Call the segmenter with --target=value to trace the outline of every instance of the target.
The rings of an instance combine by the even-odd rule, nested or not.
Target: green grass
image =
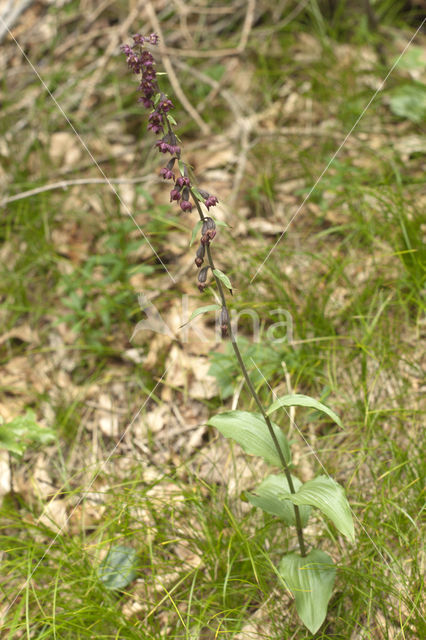
[[[0,279],[1,325],[12,334],[0,343],[0,361],[7,372],[0,388],[0,415],[34,409],[40,421],[57,430],[58,441],[44,450],[35,448],[12,460],[14,491],[5,496],[0,511],[0,556],[2,565],[0,622],[1,638],[71,639],[102,638],[210,640],[235,637],[249,623],[258,626],[254,638],[307,640],[312,637],[299,622],[290,596],[280,585],[275,569],[283,553],[296,547],[295,533],[248,505],[243,492],[257,485],[265,470],[209,430],[191,451],[185,448],[191,434],[166,437],[151,427],[137,432],[139,422],[118,442],[140,408],[142,417],[168,402],[170,420],[193,404],[186,385],[160,384],[171,344],[158,342],[155,364],[147,367],[143,359],[156,345],[157,336],[143,333],[135,344],[128,341],[142,314],[135,295],[142,289],[154,295],[157,308],[164,316],[181,293],[199,301],[192,270],[170,289],[160,266],[131,220],[103,185],[43,193],[11,204],[2,211]],[[421,241],[423,176],[421,152],[407,153],[394,142],[422,135],[422,124],[392,112],[389,98],[410,79],[406,68],[397,69],[251,284],[250,280],[280,235],[260,232],[252,220],[285,224],[297,209],[370,98],[386,70],[374,52],[380,37],[340,1],[333,17],[312,1],[296,20],[283,27],[271,20],[272,4],[252,30],[240,68],[224,82],[238,95],[239,70],[255,78],[245,108],[259,113],[297,93],[298,109],[274,116],[271,127],[299,130],[268,137],[260,126],[249,149],[238,201],[227,220],[232,228],[219,233],[213,244],[216,262],[235,284],[234,310],[254,309],[260,316],[260,343],[251,343],[251,317],[242,316],[238,326],[241,349],[261,398],[268,404],[272,396],[255,364],[273,387],[310,394],[328,404],[343,419],[343,432],[313,412],[298,410],[293,428],[285,414],[273,416],[289,435],[296,461],[295,473],[309,476],[324,469],[345,487],[356,519],[356,544],[346,545],[333,525],[314,515],[306,532],[307,542],[331,553],[339,570],[326,622],[314,638],[325,640],[424,638],[421,517],[424,511],[420,351],[425,275]],[[56,92],[108,176],[139,175],[159,168],[133,96],[135,87],[120,58],[111,57],[93,93],[94,107],[77,116],[79,100],[106,45],[96,38],[91,46],[69,49],[56,61],[52,47],[35,40],[29,58],[41,65],[49,88]],[[61,178],[97,176],[87,156],[64,166],[51,160],[49,145],[53,132],[66,131],[63,118],[27,68],[3,81],[6,114],[1,133],[14,132],[8,157],[2,157],[11,195]],[[137,187],[132,212],[167,267],[175,275],[187,250],[179,237],[190,237],[191,220],[177,215],[155,185],[152,193]],[[219,396],[196,402],[202,416],[229,407],[233,393],[239,393],[238,408],[253,408],[230,349],[219,348],[210,355],[210,371],[218,380]],[[121,591],[108,590],[99,577],[103,559],[113,545],[123,545],[136,551],[136,578]],[[384,33],[389,67],[399,52],[393,35],[406,42],[416,27],[398,3],[374,2]],[[182,71],[182,86],[195,105],[206,100],[202,115],[214,132],[226,132],[232,118],[220,94],[206,101],[210,88]],[[77,1],[49,11],[59,22],[55,45],[87,32]],[[108,436],[97,427],[100,394],[111,397],[120,410],[118,434]],[[233,47],[239,42],[231,26],[213,38],[199,17],[197,36],[202,49]],[[218,82],[226,71],[226,62],[199,58],[189,62]],[[200,144],[201,133],[180,107],[177,112],[183,141]],[[294,343],[271,341],[271,325],[287,319],[291,316]],[[44,514],[51,499],[58,510],[64,506],[70,521],[61,533]],[[320,53],[308,59],[301,57],[300,31],[308,34]],[[117,2],[105,17],[106,25],[124,21],[125,8]],[[162,17],[167,39],[178,27],[179,19],[173,10]],[[25,127],[20,125],[24,109],[15,107],[25,91],[33,93]],[[45,468],[52,487],[41,494],[35,487]],[[242,222],[248,233],[240,238],[232,229]],[[125,356],[131,348],[139,351],[141,363]],[[330,120],[330,133],[317,131],[324,120]],[[197,343],[190,343],[185,353],[197,356]],[[360,61],[366,51],[372,60],[363,69]],[[215,150],[215,141],[206,140],[206,154]],[[29,327],[39,341],[25,337]],[[207,292],[199,305],[211,303]]]

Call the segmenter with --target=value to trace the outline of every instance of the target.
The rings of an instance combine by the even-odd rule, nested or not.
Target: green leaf
[[[268,513],[278,516],[281,519],[288,525],[294,525],[296,524],[293,504],[287,499],[287,495],[290,491],[288,483],[285,475],[272,475],[265,478],[259,486],[255,490],[255,494],[246,494],[251,504],[262,509]],[[300,512],[302,527],[306,526],[311,510],[309,506],[300,506]],[[292,475],[293,484],[296,491],[302,486],[301,481],[296,477]]]
[[[107,555],[101,563],[98,571],[99,579],[107,589],[115,590],[124,588],[136,578],[136,551],[132,548],[121,545],[116,545],[110,549]]]
[[[424,49],[423,47],[411,45],[409,49],[405,52],[403,57],[398,56],[394,61],[398,65],[399,69],[403,69],[411,71],[422,70],[426,70],[426,60],[424,54]]]
[[[232,293],[232,285],[230,279],[221,271],[217,269],[213,269],[213,273]]]
[[[187,322],[180,326],[182,327],[189,323],[196,317],[199,315],[206,313],[210,311],[216,311],[222,308],[219,304],[212,304],[210,305],[204,306],[197,309],[192,312],[191,316]]]
[[[0,426],[0,448],[5,449],[10,452],[18,455],[22,455],[27,447],[22,443],[19,442],[13,433],[9,433],[7,429],[3,426]]]
[[[230,438],[236,441],[243,449],[247,453],[251,455],[258,455],[262,457],[269,463],[278,466],[282,466],[280,459],[274,445],[271,435],[263,417],[259,414],[236,410],[222,413],[212,417],[208,422],[209,425],[218,429],[226,438]],[[289,444],[282,431],[276,424],[271,423],[287,464],[291,460]]]
[[[229,226],[225,221],[219,220],[216,218],[212,216],[210,216],[214,221],[216,225],[216,226],[221,227],[226,227],[230,228],[230,224]]]
[[[199,220],[196,224],[193,229],[191,238],[189,246],[191,247],[193,244],[197,234],[199,231],[203,223],[203,220]]]
[[[345,495],[344,489],[336,482],[330,478],[325,476],[320,476],[304,483],[295,494],[288,493],[286,498],[294,504],[301,505],[310,505],[318,508],[321,512],[332,520],[338,530],[353,542],[355,538],[353,519],[349,505]]]
[[[286,585],[294,596],[297,611],[302,621],[311,633],[316,633],[324,621],[327,613],[328,602],[331,598],[336,572],[332,559],[323,551],[313,549],[306,557],[302,557],[295,553],[288,554],[281,559],[278,570]]]
[[[181,175],[184,176],[185,174],[185,166],[186,166],[184,162],[181,158],[178,158],[178,165]]]
[[[40,426],[36,421],[34,412],[29,410],[24,416],[19,416],[7,423],[0,425],[0,447],[18,455],[22,455],[28,446],[32,444],[48,444],[55,440],[55,433],[50,429]]]
[[[177,124],[177,123],[173,116],[169,113],[167,115],[167,120],[174,126],[178,125]]]
[[[191,186],[191,191],[200,202],[204,202],[205,198],[204,199],[197,187],[193,186]],[[202,220],[201,222],[203,222]]]
[[[329,408],[320,402],[308,396],[300,394],[289,394],[291,395],[282,396],[272,404],[266,412],[268,416],[278,409],[285,406],[301,406],[313,408],[326,414],[343,429],[343,426],[339,417]]]
[[[426,86],[421,84],[407,84],[394,89],[390,101],[390,109],[397,116],[408,119],[416,123],[420,123],[426,119]]]

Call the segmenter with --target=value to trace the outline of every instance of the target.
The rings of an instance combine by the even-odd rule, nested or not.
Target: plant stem
[[[291,493],[296,493],[288,464],[287,463],[274,431],[270,419],[267,415],[258,394],[255,389],[243,360],[233,332],[223,287],[221,282],[214,273],[215,268],[210,245],[207,243],[206,247],[209,264],[212,269],[213,273],[218,289],[222,304],[226,311],[227,319],[227,326],[231,343],[240,367],[250,392],[260,411],[265,421],[282,465],[288,484]],[[306,552],[304,540],[299,507],[293,504],[294,509],[297,534],[301,555],[302,557],[306,556]],[[205,219],[198,200],[192,192],[191,192],[201,220]]]

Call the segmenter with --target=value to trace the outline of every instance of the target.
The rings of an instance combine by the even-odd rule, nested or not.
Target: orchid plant
[[[270,418],[278,409],[294,406],[308,407],[324,413],[342,428],[340,418],[328,407],[311,397],[300,394],[292,394],[279,397],[268,407],[264,406],[252,382],[235,337],[228,308],[227,296],[233,292],[230,278],[216,266],[213,257],[212,244],[217,232],[217,221],[207,212],[219,202],[216,196],[198,187],[191,165],[183,160],[180,140],[175,132],[176,122],[171,113],[174,107],[172,100],[159,88],[155,60],[149,48],[158,45],[159,39],[155,33],[147,36],[135,34],[131,45],[125,44],[120,48],[126,57],[128,67],[138,78],[140,96],[138,100],[149,112],[147,129],[160,136],[155,145],[158,151],[169,158],[159,173],[164,179],[171,182],[170,201],[177,203],[183,213],[188,214],[195,208],[199,218],[193,232],[193,240],[199,233],[199,243],[195,255],[195,264],[198,271],[198,287],[200,291],[216,284],[218,295],[216,303],[201,307],[193,313],[191,319],[200,314],[214,311],[219,313],[222,338],[228,336],[249,391],[257,407],[257,412],[237,410],[225,411],[210,418],[208,424],[239,444],[247,454],[259,456],[280,471],[269,475],[247,497],[251,504],[280,519],[284,525],[295,526],[299,550],[284,554],[276,570],[283,584],[293,594],[298,613],[305,626],[314,634],[325,620],[337,570],[330,555],[319,548],[308,548],[303,531],[309,520],[312,506],[332,521],[339,532],[349,540],[354,542],[354,526],[350,508],[343,488],[326,474],[303,483],[293,473],[290,445],[281,428]]]

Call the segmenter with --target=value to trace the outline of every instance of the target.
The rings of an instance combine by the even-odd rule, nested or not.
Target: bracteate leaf
[[[305,558],[295,553],[288,554],[281,559],[278,570],[286,585],[294,596],[297,611],[302,621],[311,633],[316,633],[324,621],[327,613],[328,602],[331,598],[336,571],[332,559],[323,551],[313,549]]]
[[[188,321],[182,325],[180,326],[182,327],[190,323],[193,319],[199,315],[206,313],[210,311],[216,311],[222,308],[219,304],[210,304],[212,305],[207,305],[194,310],[191,315]]]
[[[195,225],[193,229],[189,246],[191,247],[192,246],[199,231],[200,230],[203,223],[203,220],[199,220]]]
[[[204,199],[197,187],[193,186],[191,186],[191,191],[196,197],[200,202],[204,202],[205,198]],[[199,221],[202,223],[203,221],[204,220]]]
[[[270,433],[264,419],[261,414],[235,410],[215,415],[208,422],[209,425],[218,429],[226,438],[230,438],[237,442],[243,449],[248,454],[261,456],[264,460],[273,465],[282,466],[280,459],[275,447]],[[289,445],[287,440],[282,431],[276,424],[271,423],[285,459],[288,464],[291,458]]]
[[[290,490],[285,474],[275,475],[272,474],[265,478],[259,486],[255,490],[255,494],[246,494],[251,504],[262,509],[268,513],[278,516],[281,519],[288,525],[296,525],[293,503],[286,498]],[[299,508],[301,519],[302,528],[306,526],[309,516],[311,510],[309,506],[302,506]],[[301,481],[296,477],[292,475],[293,484],[296,492],[302,485]]]
[[[221,271],[217,269],[213,269],[213,274],[232,292],[232,285],[230,280],[228,276]]]
[[[302,406],[312,408],[322,412],[327,415],[343,429],[343,426],[339,417],[329,408],[320,402],[308,396],[301,394],[290,394],[278,398],[269,408],[266,412],[268,416],[281,407],[294,406]]]
[[[302,505],[310,505],[319,509],[325,515],[331,519],[339,531],[353,542],[355,538],[354,526],[351,511],[343,488],[331,478],[322,475],[307,482],[302,485],[295,494],[288,493],[287,497],[293,504]]]

